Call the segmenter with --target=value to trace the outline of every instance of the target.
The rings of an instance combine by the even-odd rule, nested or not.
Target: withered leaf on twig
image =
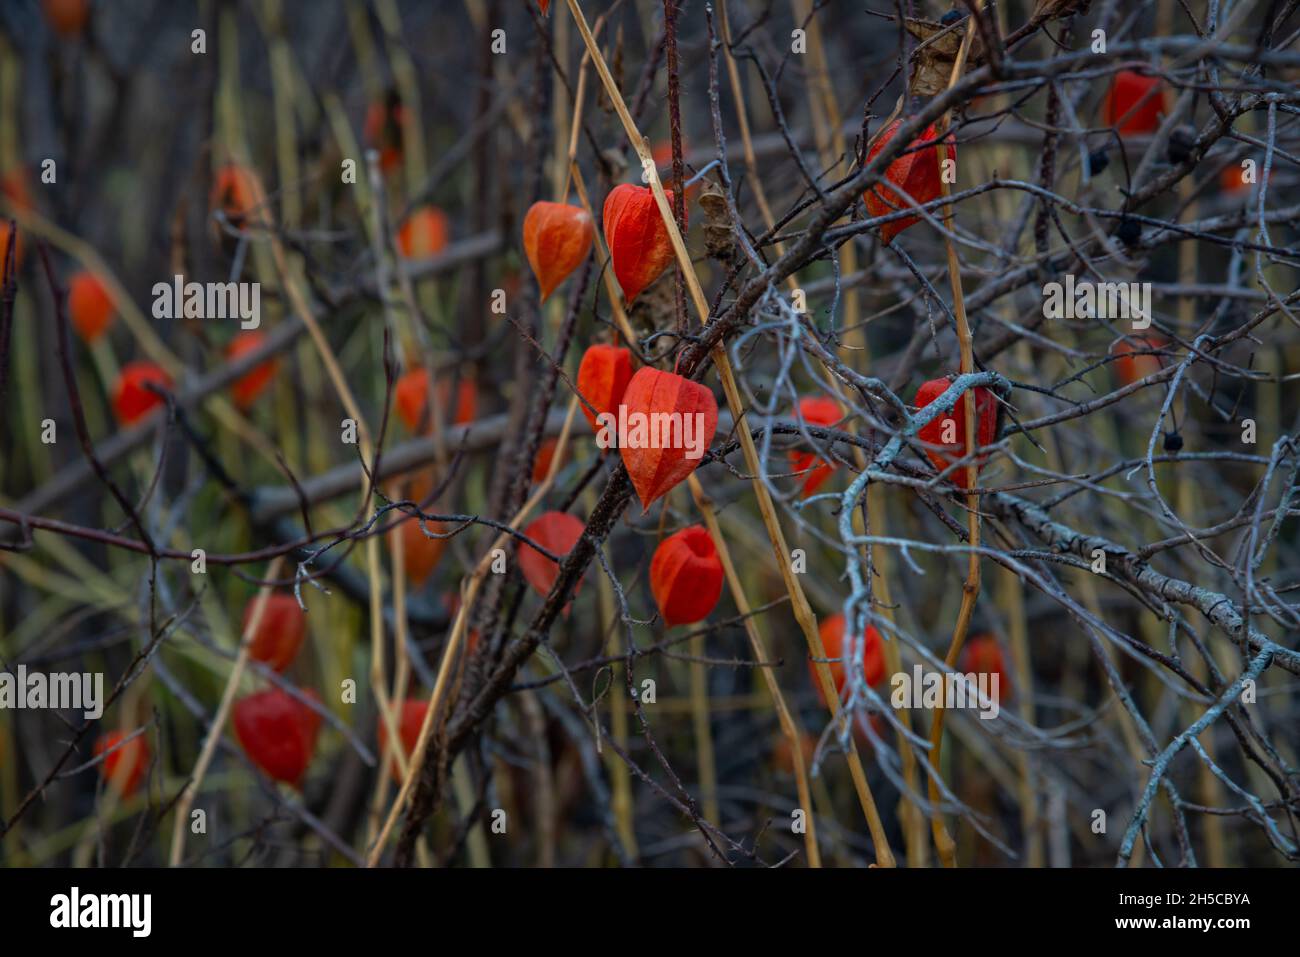
[[[711,177],[706,177],[699,198],[699,204],[706,216],[703,230],[707,252],[713,258],[725,263],[732,262],[735,250],[735,243],[732,223],[723,187]]]
[[[629,320],[638,331],[655,331],[674,328],[676,311],[676,290],[673,270],[669,269],[638,294],[628,310]]]
[[[935,96],[947,88],[960,47],[967,28],[965,20],[949,25],[917,18],[907,18],[905,27],[920,43],[912,53],[912,73],[909,86],[911,94],[919,96]],[[971,63],[976,62],[982,54],[982,45],[978,33],[973,38],[969,58]]]
[[[1062,19],[1068,16],[1086,13],[1091,5],[1091,0],[1037,0],[1031,19],[1039,22]]]

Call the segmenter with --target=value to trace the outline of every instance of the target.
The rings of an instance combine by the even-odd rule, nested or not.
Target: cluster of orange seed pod
[[[601,342],[588,347],[581,358],[575,382],[582,414],[597,434],[610,427],[603,417],[667,415],[681,422],[685,416],[699,417],[706,448],[717,428],[717,405],[711,390],[678,374],[644,367],[634,373],[631,350]],[[602,211],[604,234],[614,274],[629,304],[674,262],[673,247],[652,191],[645,187],[626,183],[615,187],[607,196]],[[722,590],[722,567],[708,532],[695,525],[668,537],[655,552],[651,572],[652,591],[667,625],[703,620],[715,606]],[[533,204],[523,222],[523,247],[545,301],[590,254],[593,239],[592,224],[585,211],[569,204],[543,201]],[[619,452],[644,509],[684,480],[700,462],[678,443],[640,445],[619,443]],[[566,554],[583,532],[583,522],[568,513],[548,512],[531,522],[524,534],[555,554]],[[555,562],[526,544],[519,548],[520,566],[526,580],[542,596],[549,592],[559,571]],[[554,446],[544,444],[534,465],[533,481],[540,481],[549,469]]]

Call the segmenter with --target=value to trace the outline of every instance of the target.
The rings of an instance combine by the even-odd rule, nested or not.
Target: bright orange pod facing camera
[[[626,183],[613,188],[606,198],[602,213],[605,237],[615,274],[627,302],[631,303],[637,295],[657,279],[674,260],[672,243],[652,191],[647,187]],[[665,190],[670,209],[673,205],[673,191]]]
[[[703,526],[694,525],[683,529],[663,540],[656,549],[650,567],[651,590],[666,625],[690,624],[704,620],[715,609],[721,594],[724,570],[711,536]]]
[[[589,256],[593,240],[592,218],[582,209],[565,203],[540,201],[530,206],[523,223],[523,240],[526,257],[540,285],[542,302]]]
[[[712,392],[704,386],[673,373],[665,372],[646,366],[633,375],[623,396],[622,406],[626,413],[628,441],[620,444],[620,453],[644,510],[691,474],[700,463],[716,432],[718,417],[717,404]]]
[[[593,430],[597,430],[597,414],[606,413],[616,414],[632,376],[632,355],[628,349],[606,344],[594,344],[585,351],[579,366],[576,383],[578,392],[595,410],[588,409],[586,404],[580,403],[580,410],[590,423]]]

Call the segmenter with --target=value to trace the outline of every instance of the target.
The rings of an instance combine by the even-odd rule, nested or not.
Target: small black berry
[[[1121,220],[1115,234],[1121,243],[1128,247],[1136,245],[1141,238],[1142,232],[1141,224],[1137,221],[1126,217]]]
[[[1110,161],[1108,155],[1105,150],[1098,150],[1091,152],[1088,156],[1088,168],[1090,176],[1096,176],[1103,172],[1108,166]]]
[[[1181,125],[1171,132],[1167,145],[1167,159],[1174,164],[1181,164],[1189,158],[1197,137],[1195,129],[1189,125]]]
[[[1166,452],[1176,453],[1182,450],[1184,446],[1184,440],[1180,433],[1176,432],[1172,432],[1164,434],[1163,447]]]

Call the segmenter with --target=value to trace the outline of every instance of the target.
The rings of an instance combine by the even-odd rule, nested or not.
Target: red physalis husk
[[[100,338],[113,322],[116,311],[114,303],[104,283],[92,271],[82,270],[72,277],[69,284],[68,297],[68,312],[72,325],[81,339],[89,344]]]
[[[956,150],[951,137],[948,138],[946,155],[941,157],[935,128],[932,123],[918,139],[912,141],[907,152],[895,159],[886,170],[881,181],[864,195],[864,202],[872,219],[912,207],[899,191],[890,188],[889,184],[899,188],[918,206],[939,197],[941,193],[941,158],[956,159]],[[882,242],[888,245],[897,234],[920,221],[920,216],[908,216],[882,224],[880,228]],[[894,120],[875,141],[867,156],[868,163],[889,144],[903,120]],[[915,149],[925,143],[934,144],[921,149]]]
[[[151,362],[138,360],[126,364],[121,370],[114,387],[113,402],[114,413],[121,424],[129,426],[140,420],[158,406],[166,401],[148,387],[155,386],[164,390],[171,390],[173,386],[171,379],[161,367]]]
[[[567,513],[553,511],[542,514],[522,531],[525,535],[561,558],[571,551],[583,533],[584,525],[582,521]],[[538,594],[544,597],[549,593],[559,575],[558,564],[529,545],[521,543],[518,554],[519,564],[525,579]],[[575,586],[574,595],[579,589]]]
[[[674,260],[674,253],[668,231],[650,188],[626,183],[614,188],[607,196],[602,212],[604,232],[614,271],[627,302],[631,303],[639,293],[657,279]],[[665,190],[669,206],[673,209],[673,191]]]
[[[390,89],[382,99],[372,101],[367,109],[364,125],[364,140],[368,146],[377,150],[380,155],[380,169],[385,174],[389,174],[399,166],[403,157],[403,129],[406,122],[406,115],[398,93]]]
[[[558,438],[551,438],[544,441],[540,447],[534,461],[532,476],[533,483],[540,483],[545,479],[551,467],[558,444]]]
[[[414,587],[422,586],[439,564],[449,539],[430,536],[448,533],[451,529],[444,523],[432,520],[424,520],[423,529],[417,517],[402,516],[402,520],[395,533],[398,545],[402,549],[403,566],[407,581]],[[431,501],[436,483],[432,472],[425,471],[416,474],[404,487],[402,494],[427,513],[437,511],[435,504]]]
[[[297,787],[311,762],[322,717],[315,710],[280,688],[272,688],[246,697],[235,703],[233,717],[236,736],[251,761],[271,778]],[[305,696],[318,699],[312,691],[304,691]]]
[[[1166,111],[1165,95],[1159,77],[1148,76],[1132,71],[1120,71],[1114,77],[1106,95],[1103,106],[1103,122],[1109,126],[1115,126],[1121,136],[1156,133],[1160,125],[1162,116]]]
[[[632,355],[628,349],[606,344],[594,344],[586,350],[580,363],[576,381],[578,393],[597,411],[593,412],[583,403],[579,404],[580,410],[590,423],[593,430],[597,429],[596,416],[601,413],[611,413],[616,414],[632,376]]]
[[[477,387],[474,379],[468,376],[462,376],[457,384],[455,406],[452,416],[453,425],[461,425],[474,422],[477,418]],[[438,383],[438,397],[441,405],[445,410],[450,400],[450,382],[443,380]]]
[[[1126,386],[1159,372],[1163,367],[1161,355],[1152,354],[1153,350],[1161,350],[1169,347],[1169,341],[1159,335],[1138,335],[1117,341],[1110,352],[1117,357],[1114,363],[1115,374],[1120,383]]]
[[[937,470],[942,471],[966,456],[965,399],[963,394],[950,412],[936,417],[918,431],[918,439],[932,446],[942,446],[943,450],[927,447],[924,452]],[[972,389],[975,395],[977,429],[976,448],[992,444],[997,438],[998,403],[993,393],[982,387]],[[915,404],[919,409],[927,406],[947,390],[951,384],[950,379],[942,378],[924,382],[916,394]],[[948,480],[963,489],[968,488],[966,466],[962,465],[948,475]],[[951,420],[955,428],[948,433],[954,439],[950,442],[944,441],[947,424]],[[977,468],[983,468],[984,456],[976,458]]]
[[[833,473],[837,466],[806,451],[792,450],[789,454],[792,472],[801,473],[801,495],[805,498],[815,493]],[[828,397],[800,399],[798,409],[803,421],[811,425],[830,426],[843,419],[842,407],[836,399]]]
[[[91,10],[90,0],[41,0],[46,18],[53,30],[63,38],[74,37],[84,32]]]
[[[273,593],[267,597],[256,632],[251,635],[249,653],[251,658],[265,663],[278,672],[283,672],[295,658],[299,651],[306,635],[306,617],[293,594]],[[246,632],[258,601],[255,597],[246,604],[243,616],[243,628]]]
[[[101,776],[123,797],[129,797],[136,791],[150,763],[150,750],[145,735],[141,734],[122,744],[128,733],[119,730],[105,733],[97,740],[94,749],[95,756],[106,755],[99,766]]]
[[[242,410],[248,410],[263,392],[271,385],[278,367],[277,359],[272,358],[256,366],[235,382],[231,388],[236,405]],[[236,335],[227,346],[225,352],[226,358],[232,361],[247,353],[259,350],[264,344],[267,338],[259,331],[245,331]]]
[[[403,702],[398,722],[399,739],[405,760],[409,766],[429,704],[428,699],[409,698]],[[378,723],[378,739],[380,756],[387,750],[388,733],[386,724],[381,714]],[[390,771],[394,781],[401,782],[400,766],[395,756],[389,763]]]
[[[523,240],[527,259],[539,283],[542,302],[589,256],[593,240],[592,222],[585,210],[565,203],[539,201],[533,204],[526,214],[523,225]]]
[[[986,674],[998,676],[998,692],[994,694],[990,686],[990,696],[996,701],[1007,700],[1011,694],[1011,686],[1002,649],[993,635],[986,633],[978,633],[968,639],[962,653],[959,671],[965,674]]]
[[[399,532],[403,558],[403,565],[407,579],[414,586],[420,586],[427,580],[439,563],[446,546],[448,539],[430,536],[444,534],[449,530],[445,524],[426,519],[422,529],[420,519],[412,517],[402,522]]]
[[[1231,163],[1220,171],[1220,187],[1224,192],[1233,193],[1250,189],[1250,184],[1245,178],[1245,171],[1239,163]]]
[[[399,377],[394,388],[394,403],[397,413],[410,431],[417,432],[423,420],[425,433],[433,427],[431,421],[425,421],[428,404],[429,374],[423,367],[410,370]],[[459,425],[473,422],[477,417],[477,391],[473,379],[462,376],[457,387],[456,405],[452,418],[453,424]],[[450,397],[450,385],[446,379],[440,379],[436,385],[438,402],[444,417]]]
[[[415,368],[405,373],[397,380],[394,390],[394,403],[396,410],[408,429],[413,432],[417,431],[425,414],[428,404],[429,374],[425,368]]]
[[[784,732],[777,732],[772,750],[772,760],[774,767],[784,775],[791,776],[796,773],[796,764],[794,752],[794,744]],[[807,731],[800,731],[797,742],[803,767],[810,766],[817,749],[818,739]]]
[[[408,260],[417,260],[434,256],[444,251],[449,243],[450,226],[447,216],[442,210],[436,207],[425,205],[415,209],[403,223],[398,232],[397,243],[401,257]]]
[[[827,661],[838,694],[843,698],[845,689],[847,658],[851,651],[844,641],[845,619],[842,613],[823,619],[819,627],[819,633],[827,659],[842,659]],[[862,649],[863,674],[867,684],[874,687],[884,678],[885,662],[881,634],[872,626],[868,626],[864,634],[864,645]],[[813,683],[824,706],[826,706],[823,690],[817,674],[817,663],[810,660],[809,665]]]
[[[258,191],[254,176],[251,171],[237,164],[228,164],[218,169],[214,177],[209,207],[214,211],[220,210],[233,228],[242,229],[246,222],[262,218],[258,205]]]
[[[711,443],[717,427],[718,409],[713,393],[704,386],[673,373],[665,372],[646,366],[633,375],[624,394],[622,405],[628,421],[628,444],[620,443],[620,453],[644,510],[691,474],[703,457],[687,458],[687,416],[701,415],[702,433],[697,432],[694,419],[690,421],[691,437],[705,452]],[[642,414],[646,424],[639,437],[632,418]]]
[[[666,626],[701,622],[713,611],[721,595],[724,570],[710,534],[703,526],[694,525],[683,529],[663,540],[656,549],[650,567],[651,590]]]
[[[6,198],[15,210],[30,211],[34,209],[33,199],[26,183],[26,176],[21,168],[14,168],[0,176],[0,197]],[[8,260],[10,242],[17,236],[17,243],[14,252],[14,269],[20,268],[23,260],[25,242],[16,224],[11,228],[9,215],[0,215],[0,270]]]

